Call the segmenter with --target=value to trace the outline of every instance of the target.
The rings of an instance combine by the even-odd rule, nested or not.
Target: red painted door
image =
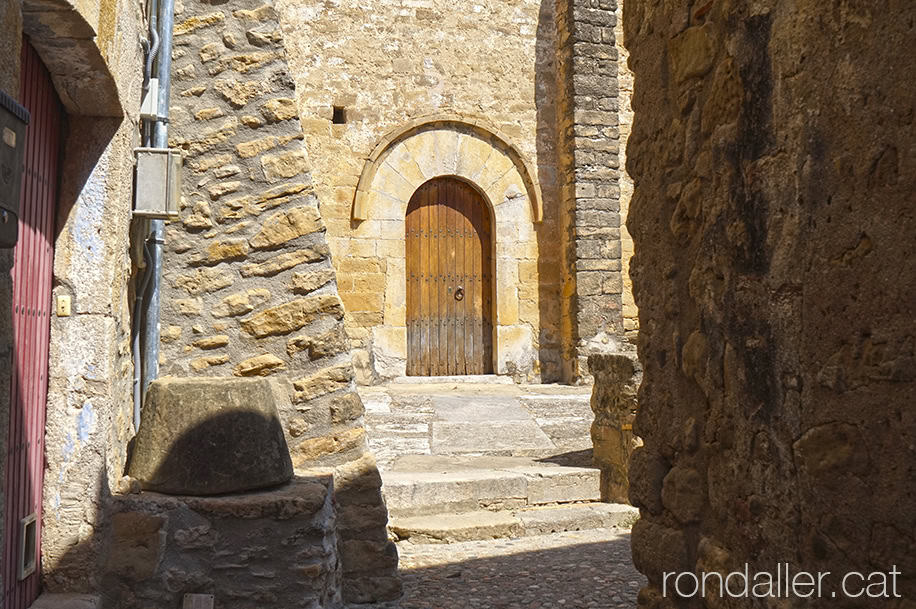
[[[45,413],[48,381],[48,358],[51,306],[51,286],[62,109],[48,73],[33,47],[24,39],[22,53],[20,100],[32,115],[27,132],[19,218],[19,240],[15,248],[12,273],[13,359],[4,515],[5,525],[2,561],[3,607],[7,609],[25,609],[38,597],[40,566]]]

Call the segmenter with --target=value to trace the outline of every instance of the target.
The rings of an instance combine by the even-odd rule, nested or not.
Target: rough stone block
[[[128,473],[142,483],[144,489],[174,494],[203,495],[237,492],[282,484],[292,478],[292,466],[273,394],[266,380],[199,378],[192,379],[166,378],[155,381],[150,385]]]

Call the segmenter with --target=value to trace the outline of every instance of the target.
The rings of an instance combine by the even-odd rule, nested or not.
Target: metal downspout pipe
[[[150,253],[148,244],[145,238],[142,249],[142,267],[138,276],[135,297],[131,338],[131,347],[133,363],[133,430],[135,434],[139,428],[142,399],[142,376],[141,333],[143,325],[143,304],[149,284],[150,272],[148,274]],[[144,70],[143,93],[148,94],[154,63],[160,49],[158,29],[158,0],[149,0],[147,7],[147,14],[149,37],[149,43],[144,45],[147,55]],[[152,134],[152,127],[149,121],[144,120],[141,126],[141,143],[145,148],[150,146]],[[140,219],[139,234],[149,233],[149,227],[147,219]]]
[[[159,369],[160,319],[160,297],[164,235],[164,220],[155,219],[150,221],[150,228],[147,243],[149,251],[148,261],[144,283],[148,283],[149,296],[143,301],[142,351],[142,379],[140,391],[141,396],[145,396],[149,383],[157,378]],[[158,118],[153,127],[151,146],[158,148],[168,148],[168,126],[174,11],[174,0],[161,0],[159,4],[159,51],[157,59],[157,74],[159,81],[158,110]],[[139,419],[138,412],[134,416]]]

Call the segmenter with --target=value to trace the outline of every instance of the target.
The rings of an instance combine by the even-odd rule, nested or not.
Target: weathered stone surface
[[[247,241],[243,239],[227,239],[222,241],[216,241],[210,244],[203,253],[191,259],[192,264],[198,264],[215,265],[225,261],[235,260],[245,258],[249,251],[249,245]]]
[[[186,228],[201,230],[213,227],[212,212],[209,204],[204,201],[196,201],[192,207],[192,213],[184,217],[181,221]]]
[[[195,358],[191,360],[189,364],[191,369],[196,372],[201,372],[211,367],[218,366],[229,362],[229,356],[225,354],[221,354],[219,355],[214,355]]]
[[[276,154],[264,154],[261,159],[261,164],[265,177],[268,182],[276,182],[297,176],[308,169],[308,163],[303,149],[297,149]]]
[[[192,317],[200,315],[202,311],[202,300],[198,298],[180,298],[172,301],[173,308],[182,316]]]
[[[295,300],[263,311],[241,322],[241,326],[247,333],[256,337],[262,337],[287,334],[305,326],[324,314],[341,316],[342,312],[339,298],[334,294],[319,294]]]
[[[293,239],[324,229],[317,206],[300,206],[285,212],[281,212],[266,219],[262,224],[261,231],[250,240],[251,246],[256,249],[274,249]]]
[[[306,184],[300,183],[289,183],[273,187],[257,194],[251,194],[228,200],[221,205],[218,220],[222,222],[241,219],[250,216],[256,216],[265,211],[289,203],[293,195],[303,192],[308,188]]]
[[[628,163],[636,184],[627,224],[637,253],[631,267],[640,318],[639,352],[644,374],[635,428],[646,444],[630,461],[631,497],[643,510],[632,536],[634,562],[651,583],[641,595],[641,606],[665,606],[659,599],[663,571],[749,568],[753,574],[782,562],[837,574],[863,570],[911,556],[916,526],[916,479],[913,475],[914,400],[916,396],[912,341],[916,308],[916,257],[899,243],[912,242],[916,155],[912,130],[913,81],[898,78],[916,68],[916,54],[887,52],[887,48],[912,47],[916,5],[903,4],[890,11],[863,4],[854,18],[814,6],[739,0],[697,4],[692,12],[670,3],[630,3],[623,17],[636,86]],[[786,599],[816,606],[862,602],[838,598]],[[708,607],[744,606],[753,600],[705,598]],[[907,576],[901,596],[916,599],[916,580]],[[866,101],[880,91],[880,105]],[[851,58],[838,71],[837,57]],[[852,24],[863,17],[868,27]]]
[[[366,441],[365,431],[361,426],[319,437],[309,438],[297,444],[292,450],[292,462],[295,467],[303,467],[308,464],[336,454],[354,450],[364,446]]]
[[[691,523],[699,518],[706,499],[702,480],[698,472],[693,468],[678,466],[674,466],[664,478],[661,495],[663,505],[674,514],[681,523]]]
[[[212,309],[211,314],[217,318],[243,315],[252,311],[258,306],[269,301],[271,297],[270,292],[264,288],[257,288],[237,293],[227,296],[217,305]]]
[[[316,262],[325,258],[325,254],[321,251],[313,248],[302,248],[295,251],[279,254],[262,263],[252,263],[243,265],[240,271],[243,277],[259,276],[260,277],[270,277],[308,262]]]
[[[231,275],[223,270],[211,269],[196,269],[193,273],[186,275],[181,275],[174,280],[174,284],[178,287],[186,291],[189,295],[196,296],[204,293],[215,292],[233,284],[233,279]]]
[[[709,72],[713,65],[716,51],[716,40],[713,23],[708,23],[701,26],[696,26],[689,28],[669,42],[669,54],[672,73],[677,81],[683,81],[688,79],[702,76]]]
[[[265,4],[255,9],[239,9],[233,11],[233,16],[242,21],[252,21],[262,23],[276,20],[278,17],[276,10],[271,4]]]
[[[174,36],[181,36],[195,31],[201,29],[223,23],[225,19],[224,13],[220,12],[213,12],[204,15],[194,16],[179,22],[175,24],[174,31]]]
[[[211,199],[215,200],[221,197],[238,191],[242,184],[240,181],[230,181],[214,184],[207,187],[207,191]]]
[[[249,358],[239,363],[235,368],[233,372],[236,376],[267,376],[275,372],[286,368],[285,362],[281,359],[271,354],[265,354]]]
[[[394,520],[390,527],[392,533],[402,540],[408,539],[415,543],[451,543],[471,540],[510,537],[521,537],[523,530],[520,520],[510,513],[504,511],[494,512],[480,511],[452,514],[439,514],[431,516],[416,516]]]
[[[155,516],[137,512],[120,512],[111,518],[112,546],[108,556],[107,569],[125,578],[136,581],[150,578],[157,570],[164,554],[166,543],[165,519],[160,516]]]
[[[588,360],[589,370],[595,380],[591,404],[595,417],[591,427],[594,460],[602,470],[601,489],[602,501],[622,502],[628,501],[627,469],[631,453],[642,443],[632,432],[637,406],[637,390],[642,378],[641,368],[634,354],[600,354],[590,356]]]
[[[269,101],[262,105],[260,110],[265,119],[271,122],[279,122],[298,117],[298,111],[294,99],[290,98],[277,98]]]
[[[202,109],[195,113],[194,117],[198,120],[211,120],[215,118],[219,118],[225,116],[225,113],[222,108],[216,107],[212,108],[206,108]]]
[[[289,481],[292,476],[292,466],[275,404],[267,381],[219,378],[207,379],[166,378],[155,381],[150,385],[128,472],[140,481],[144,489],[174,494],[209,495],[242,491],[272,486]]]
[[[349,386],[353,378],[352,367],[348,364],[342,364],[321,370],[307,377],[293,381],[293,386],[296,392],[294,397],[298,401],[310,400],[325,394],[330,393]]]
[[[340,559],[330,549],[323,558],[311,554],[320,544],[336,550],[338,541],[325,536],[313,544],[311,527],[303,540],[276,540],[288,547],[263,560],[257,550],[214,557],[225,530],[205,523],[179,527],[173,540],[181,556],[194,556],[195,568],[170,563],[154,576],[169,590],[206,590],[219,585],[217,604],[271,606],[339,606],[341,595],[364,603],[394,597],[401,591],[385,533],[385,512],[375,462],[365,460],[367,444],[361,421],[362,404],[354,391],[341,303],[331,268],[330,250],[318,204],[338,205],[333,199],[315,198],[307,165],[295,86],[277,8],[254,0],[240,0],[232,5],[181,3],[175,8],[188,31],[177,38],[173,60],[181,88],[172,99],[171,145],[184,149],[190,174],[184,180],[180,222],[167,227],[166,279],[163,295],[161,374],[270,376],[272,395],[300,470],[315,466],[348,468],[351,462],[362,464],[358,476],[335,485],[320,522],[346,542],[370,542],[343,559],[346,577],[337,572]],[[121,587],[123,609],[140,609],[139,594],[151,605],[172,606],[173,597],[144,581],[135,595]],[[202,515],[212,508],[235,518],[267,514],[241,500],[229,508],[216,497],[213,504],[185,501],[184,507]],[[277,588],[284,557],[295,558],[296,585]],[[238,547],[248,547],[254,537],[285,535],[273,528],[267,534],[246,529],[247,541],[232,537]],[[339,527],[333,522],[334,510],[347,515],[347,525]],[[367,290],[385,287],[377,280],[360,284]],[[353,168],[341,167],[340,178],[349,181]],[[378,565],[368,570],[352,568],[358,562]],[[256,572],[254,564],[270,566]],[[224,574],[239,575],[237,583]]]
[[[233,108],[243,108],[247,103],[263,94],[267,90],[264,83],[257,81],[221,80],[215,83],[213,87],[220,95],[223,99],[231,104]]]
[[[330,407],[331,424],[341,424],[356,420],[365,413],[365,409],[359,395],[355,392],[350,392],[343,395],[336,396],[332,399]]]
[[[192,344],[196,347],[206,350],[218,348],[226,346],[229,344],[229,337],[226,335],[215,335],[196,340]]]
[[[243,159],[251,158],[263,152],[275,148],[279,143],[277,136],[266,136],[257,139],[241,143],[236,146],[236,151],[239,157]]]
[[[211,497],[171,496],[153,493],[115,497],[112,502],[115,523],[124,518],[161,520],[159,533],[168,546],[154,570],[137,579],[124,573],[119,554],[112,554],[110,563],[97,570],[98,576],[106,581],[105,600],[113,606],[131,609],[148,605],[152,598],[157,607],[181,607],[183,594],[189,589],[202,591],[217,590],[235,606],[293,606],[306,604],[316,607],[339,607],[341,589],[337,531],[330,476],[309,475],[295,478],[288,484],[276,489]],[[115,545],[122,536],[115,531],[98,531],[103,544],[110,538]]]
[[[314,360],[344,352],[349,348],[349,342],[343,327],[339,324],[332,329],[317,336],[299,336],[288,339],[287,344],[287,352],[290,357],[307,350],[309,359]]]
[[[322,269],[320,270],[294,273],[290,281],[290,289],[293,293],[300,294],[307,294],[322,287],[335,278],[335,274],[333,269]]]
[[[276,44],[282,42],[282,34],[277,28],[269,31],[248,30],[246,33],[246,37],[250,44],[259,47],[263,47]]]

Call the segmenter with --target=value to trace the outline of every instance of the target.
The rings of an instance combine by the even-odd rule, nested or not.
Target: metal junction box
[[[181,188],[182,156],[180,150],[161,148],[138,148],[134,150],[136,157],[136,184],[134,216],[164,219],[174,219],[178,217]]]
[[[30,118],[29,112],[4,92],[0,90],[0,248],[13,248],[18,240],[18,223],[24,152],[26,141],[26,131]]]

